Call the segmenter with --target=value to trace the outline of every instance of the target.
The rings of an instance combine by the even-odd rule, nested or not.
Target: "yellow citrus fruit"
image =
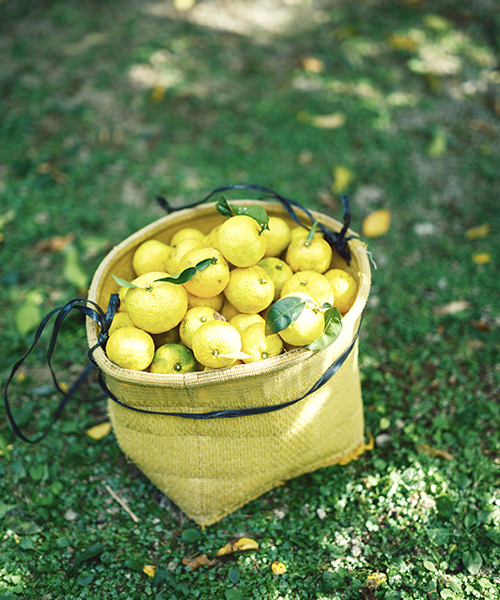
[[[346,260],[342,257],[340,255],[335,249],[333,249],[332,254],[332,258],[331,260],[329,269],[339,269],[346,270],[348,266]]]
[[[294,242],[300,237],[303,235],[308,235],[310,231],[306,228],[302,226],[298,226],[291,229],[291,238],[290,242]],[[316,230],[315,233],[314,238],[317,239],[324,239],[324,235],[318,230]]]
[[[276,301],[280,296],[284,284],[293,274],[293,272],[287,263],[275,257],[267,257],[256,263],[266,271],[274,283],[275,291],[274,300]]]
[[[240,313],[232,317],[228,322],[232,325],[242,334],[245,329],[251,325],[258,323],[265,323],[264,318],[259,314]]]
[[[125,304],[127,312],[135,326],[150,333],[161,333],[171,329],[179,324],[187,311],[187,294],[183,286],[167,282],[155,281],[169,275],[159,272],[152,272],[136,278],[132,283],[137,286],[128,290],[125,300]]]
[[[160,347],[155,351],[153,360],[149,368],[150,372],[155,373],[169,374],[193,372],[197,370],[197,365],[192,351],[183,344],[175,343],[170,343]]]
[[[196,228],[182,228],[175,233],[171,239],[170,244],[173,247],[178,245],[182,241],[186,239],[198,239],[204,241],[205,237],[205,233],[200,230]]]
[[[229,282],[224,291],[226,297],[233,306],[241,313],[258,313],[265,309],[270,305],[274,298],[274,285],[270,277],[262,267],[256,265],[251,267],[241,268],[237,268],[231,271]]]
[[[177,274],[181,272],[180,265],[180,261],[187,252],[195,248],[204,248],[204,242],[198,238],[188,238],[179,242],[173,249],[167,263],[167,271],[172,274]]]
[[[222,254],[217,250],[213,248],[197,248],[186,252],[180,261],[179,266],[179,273],[190,267],[196,266],[200,262],[206,259],[213,258],[212,263],[206,268],[196,273],[193,278],[184,284],[185,289],[194,295],[201,297],[212,297],[221,294],[229,281],[229,268],[227,263]]]
[[[120,303],[118,311],[121,312],[126,312],[124,300],[126,294],[130,288],[126,287],[120,287],[118,292],[119,296]]]
[[[308,294],[313,297],[320,306],[327,302],[332,305],[334,301],[334,294],[332,286],[326,276],[315,271],[299,271],[292,276],[284,285],[281,292],[281,297],[292,292],[303,292]]]
[[[163,345],[171,343],[178,343],[180,340],[179,331],[179,327],[174,327],[168,331],[157,334],[150,334],[153,339],[155,343],[155,347],[158,348]]]
[[[238,215],[229,218],[221,225],[218,234],[219,247],[226,260],[237,267],[248,267],[257,263],[264,255],[266,251],[266,242],[264,237],[259,234],[261,228],[257,221],[248,216],[242,215]]]
[[[278,334],[266,336],[265,331],[265,322],[263,321],[251,325],[245,329],[241,335],[242,343],[242,351],[247,354],[252,358],[244,358],[242,362],[247,363],[255,362],[279,355],[283,349],[283,342]]]
[[[125,327],[134,327],[134,325],[130,318],[126,312],[119,312],[115,314],[108,332],[110,336],[115,331],[120,328]]]
[[[158,240],[152,239],[141,244],[134,253],[132,263],[134,271],[138,277],[139,276],[149,272],[158,271],[167,271],[167,263],[173,248]]]
[[[293,292],[283,297],[298,297],[305,301],[306,304],[299,318],[282,331],[278,332],[281,338],[288,344],[298,347],[308,345],[318,338],[323,333],[324,327],[324,316],[318,304],[310,295],[300,292]]]
[[[192,308],[196,306],[206,306],[213,309],[218,312],[220,312],[222,308],[225,298],[223,292],[217,295],[210,298],[203,298],[196,296],[192,294],[186,289],[188,300],[188,308]]]
[[[135,327],[123,327],[116,330],[109,338],[106,345],[106,352],[110,361],[122,368],[136,370],[143,370],[147,369],[153,360],[155,348],[153,339],[148,333]]]
[[[318,238],[314,238],[308,243],[306,234],[296,237],[295,241],[291,242],[287,250],[286,257],[286,261],[294,272],[308,270],[312,270],[323,274],[329,267],[332,255],[332,250],[330,245],[324,239]]]
[[[218,239],[218,233],[221,225],[217,225],[219,226],[214,227],[205,238],[204,242],[207,247],[211,247],[220,250]]]
[[[218,313],[209,307],[200,306],[189,309],[180,324],[179,329],[180,339],[188,348],[192,348],[192,338],[195,331],[204,323],[210,320],[214,320],[218,317]]]
[[[347,313],[356,299],[358,288],[357,282],[350,274],[343,270],[339,269],[331,269],[325,273],[325,277],[329,280],[334,292],[334,304],[339,310],[343,314]]]
[[[222,316],[229,322],[231,318],[240,313],[239,312],[230,302],[229,302],[227,298],[225,298],[223,305],[220,311],[219,311]]]
[[[271,216],[269,219],[269,230],[264,230],[261,235],[266,241],[266,250],[265,257],[278,257],[288,246],[291,239],[291,233],[290,228],[284,220],[278,217]]]
[[[235,363],[237,357],[231,357],[231,354],[241,352],[241,338],[239,332],[231,325],[227,322],[218,320],[210,320],[201,325],[194,333],[192,340],[194,354],[198,362],[207,367],[216,368],[229,366]]]

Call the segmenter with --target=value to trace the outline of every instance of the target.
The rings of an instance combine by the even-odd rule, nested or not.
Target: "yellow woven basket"
[[[126,407],[110,399],[108,409],[114,432],[122,450],[150,480],[195,522],[206,525],[216,522],[258,496],[289,479],[336,462],[364,445],[364,424],[356,336],[370,288],[370,265],[362,242],[354,238],[348,243],[352,258],[349,270],[359,284],[357,299],[343,320],[342,333],[332,346],[315,353],[307,349],[298,349],[264,361],[204,372],[168,375],[122,369],[110,362],[100,347],[93,354],[112,395]],[[183,227],[195,227],[207,232],[224,220],[212,204],[206,204],[164,217],[137,232],[115,247],[105,258],[95,273],[88,297],[105,309],[111,296],[119,290],[110,273],[131,281],[135,276],[132,269],[132,255],[140,243],[152,238],[168,243],[175,232]],[[195,419],[152,414],[146,411],[185,413],[189,414],[275,405],[294,400],[306,394],[328,369],[352,344],[352,350],[336,374],[320,388],[295,404],[273,412],[233,418]],[[278,216],[295,225],[279,202],[243,201],[244,205],[257,204],[264,206],[270,216]],[[91,319],[87,319],[87,337],[91,349],[98,343],[99,328]],[[314,217],[333,231],[340,231],[341,223],[323,214],[311,211]]]

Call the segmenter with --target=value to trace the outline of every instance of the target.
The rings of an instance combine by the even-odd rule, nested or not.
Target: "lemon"
[[[218,239],[218,233],[221,225],[217,225],[219,226],[214,227],[205,238],[204,242],[207,247],[211,247],[220,250]]]
[[[270,230],[264,230],[261,235],[266,240],[266,250],[265,257],[278,257],[288,246],[291,239],[291,233],[290,228],[284,220],[278,217],[270,216],[268,225]]]
[[[152,271],[167,271],[167,262],[173,248],[158,240],[152,239],[143,243],[138,247],[133,256],[132,264],[135,274],[139,276]]]
[[[261,228],[257,221],[250,217],[245,215],[238,215],[229,218],[221,225],[218,234],[219,247],[226,260],[237,267],[248,267],[257,263],[264,255],[266,251],[266,242],[264,237],[259,234]]]
[[[111,335],[115,331],[120,328],[125,327],[134,327],[134,325],[130,318],[126,312],[117,312],[113,318],[108,334]]]
[[[180,265],[180,261],[187,252],[195,248],[204,248],[204,242],[198,238],[186,238],[188,239],[181,240],[173,249],[167,263],[167,271],[172,274],[176,274],[181,272]]]
[[[193,278],[184,284],[185,289],[194,295],[201,297],[212,297],[221,294],[229,281],[229,268],[227,263],[222,254],[217,250],[213,248],[197,248],[186,252],[180,261],[179,266],[179,271],[181,272],[190,267],[196,266],[199,262],[209,258],[213,259],[211,264],[206,268],[196,273]]]
[[[204,323],[210,320],[215,320],[219,313],[208,307],[199,306],[188,310],[185,316],[181,322],[179,328],[180,339],[188,348],[192,348],[192,338],[195,331]]]
[[[196,360],[206,367],[217,368],[229,366],[235,363],[237,357],[231,358],[230,355],[241,351],[241,338],[239,332],[231,325],[227,322],[218,320],[210,320],[201,325],[194,333],[192,338],[193,350]]]
[[[271,279],[265,270],[261,267],[256,265],[251,267],[241,268],[237,268],[231,271],[229,282],[224,291],[226,297],[233,306],[241,313],[257,313],[265,309],[270,305],[274,298],[274,285]]]
[[[205,233],[200,230],[196,228],[189,228],[183,228],[177,231],[172,237],[170,242],[170,246],[174,247],[178,245],[182,241],[186,239],[198,239],[204,241],[205,237]]]
[[[265,323],[265,319],[259,314],[240,313],[232,317],[228,322],[235,327],[241,335],[246,328],[256,323]]]
[[[150,334],[154,341],[156,349],[163,345],[171,343],[176,343],[180,341],[179,331],[179,327],[175,327],[167,331],[157,334]]]
[[[215,311],[220,312],[222,308],[225,298],[223,292],[217,295],[210,298],[203,298],[196,296],[192,294],[186,289],[188,300],[188,308],[192,308],[196,306],[206,306],[214,309]]]
[[[358,288],[357,282],[355,280],[350,274],[343,270],[339,269],[331,269],[325,273],[325,277],[329,280],[334,292],[334,304],[339,310],[343,314],[347,313],[356,299]]]
[[[130,288],[126,287],[120,287],[118,292],[119,296],[120,304],[118,310],[120,312],[126,312],[124,300],[126,294]]]
[[[256,263],[266,271],[274,283],[275,289],[274,301],[276,301],[280,296],[284,284],[293,274],[293,272],[287,263],[275,257],[267,257]]]
[[[155,348],[152,337],[146,332],[135,327],[123,327],[118,329],[109,337],[106,347],[106,352],[110,361],[122,368],[136,370],[143,370],[147,369],[153,360]]]
[[[284,285],[281,292],[281,297],[292,292],[303,292],[308,294],[313,297],[320,306],[327,302],[332,305],[334,301],[334,294],[332,286],[326,276],[315,271],[299,271],[292,276]]]
[[[268,336],[265,335],[265,321],[255,323],[246,328],[241,335],[242,343],[242,351],[247,354],[252,358],[244,358],[242,362],[247,363],[255,362],[279,355],[283,349],[283,342],[279,335],[275,334]]]
[[[169,374],[193,372],[197,370],[197,365],[192,351],[183,344],[176,343],[164,344],[156,350],[149,369],[153,373],[158,373]]]
[[[305,227],[301,226],[298,226],[291,229],[291,237],[290,242],[294,242],[300,237],[303,235],[307,235],[309,234],[309,230]],[[314,238],[317,239],[324,239],[324,236],[320,231],[316,230],[315,233]]]
[[[230,321],[231,318],[240,313],[239,312],[225,297],[225,299],[223,305],[220,311],[219,311],[222,316],[227,320],[225,321]]]
[[[346,260],[334,249],[333,248],[332,257],[329,269],[339,269],[346,270],[348,266]]]
[[[306,305],[298,319],[292,323],[282,331],[278,332],[280,336],[286,343],[296,347],[308,345],[318,338],[323,333],[324,327],[324,316],[320,309],[320,307],[317,303],[310,295],[300,292],[293,292],[282,297],[298,297],[306,301]]]
[[[138,287],[130,288],[125,298],[125,305],[127,313],[136,327],[154,334],[168,331],[179,324],[187,311],[187,294],[182,285],[178,285],[168,282],[155,281],[169,275],[159,272],[153,272],[142,275],[131,282]]]
[[[312,270],[323,274],[329,267],[332,255],[332,250],[329,244],[324,239],[318,238],[313,238],[312,242],[307,242],[307,235],[304,235],[296,237],[295,241],[291,242],[287,250],[286,257],[286,261],[294,272],[308,270]]]

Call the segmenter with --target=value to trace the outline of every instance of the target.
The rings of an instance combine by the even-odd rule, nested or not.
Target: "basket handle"
[[[195,207],[207,201],[215,195],[229,190],[246,189],[259,191],[264,193],[261,199],[271,198],[280,201],[291,218],[300,225],[304,226],[298,217],[295,212],[294,207],[303,211],[308,217],[312,224],[316,221],[310,211],[298,202],[292,199],[283,196],[273,190],[263,186],[252,184],[238,184],[240,185],[223,186],[215,189],[202,199],[186,206],[178,207],[172,207],[164,197],[159,196],[155,197],[159,205],[170,214],[177,211]],[[336,249],[339,254],[350,264],[351,256],[347,242],[357,236],[352,235],[345,237],[350,224],[351,218],[350,201],[347,195],[341,194],[341,198],[343,209],[343,226],[340,232],[336,232],[332,231],[319,222],[317,226],[321,231],[329,244]]]
[[[65,407],[96,364],[92,356],[94,350],[104,344],[107,340],[109,328],[116,310],[119,305],[119,299],[118,294],[112,294],[106,313],[94,302],[88,299],[80,298],[73,299],[63,306],[55,309],[48,313],[42,320],[35,334],[33,343],[23,357],[14,364],[4,390],[4,405],[9,422],[16,435],[22,440],[29,443],[38,443],[47,436],[60,416]],[[8,397],[8,388],[15,374],[34,349],[50,319],[53,315],[57,315],[53,327],[51,338],[46,355],[46,360],[50,370],[55,388],[63,396],[53,416],[52,421],[45,431],[35,439],[31,439],[24,435],[16,421],[11,409]],[[56,345],[58,335],[63,322],[68,315],[73,309],[77,310],[90,318],[100,326],[99,342],[88,352],[89,362],[67,392],[63,390],[59,384],[51,363],[52,356]]]

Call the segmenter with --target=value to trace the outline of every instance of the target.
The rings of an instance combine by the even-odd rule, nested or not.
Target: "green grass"
[[[147,12],[163,3],[55,1],[39,3],[27,12],[17,2],[0,2],[2,49],[0,147],[1,314],[0,377],[3,389],[13,363],[27,351],[34,333],[15,326],[20,306],[34,323],[52,309],[81,294],[103,257],[116,243],[163,215],[153,198],[160,193],[179,205],[196,201],[219,185],[258,183],[340,218],[340,197],[331,191],[335,166],[347,167],[354,176],[349,187],[355,231],[360,231],[364,216],[378,208],[390,208],[393,223],[387,236],[366,240],[377,265],[361,334],[360,355],[366,428],[376,439],[376,447],[345,467],[330,467],[288,482],[206,529],[195,526],[123,456],[113,435],[95,442],[84,431],[108,418],[93,374],[44,441],[34,447],[16,440],[4,417],[0,422],[1,442],[14,447],[0,458],[0,598],[129,598],[134,599],[238,598],[373,598],[366,589],[368,575],[379,571],[388,579],[372,592],[377,599],[497,598],[500,592],[499,397],[499,245],[499,126],[498,15],[484,2],[470,8],[452,0],[436,2],[274,3],[282,12],[264,11],[262,27],[252,26],[250,9],[229,11],[224,2],[201,2],[189,13]],[[23,429],[34,436],[48,426],[58,401],[44,362],[45,347],[37,347],[10,389],[12,403]],[[54,361],[60,379],[71,384],[86,361],[84,318],[72,315],[61,333]],[[259,549],[220,559],[191,573],[181,560],[201,552],[211,558],[228,540],[241,534],[259,541]],[[76,255],[39,249],[38,242],[73,233]],[[346,117],[339,129],[315,128],[310,117],[336,113]],[[469,307],[455,314],[437,314],[436,309],[459,299]],[[107,492],[105,483],[117,493],[140,519],[137,524]],[[487,237],[468,240],[466,230],[485,223],[492,225]],[[302,60],[310,56],[321,60],[325,69],[317,73],[305,70]],[[472,261],[473,252],[490,252],[491,260],[482,266]],[[276,558],[288,567],[285,575],[273,575],[270,566]],[[154,580],[141,571],[147,563],[159,567]],[[451,454],[452,460],[424,452],[425,446]],[[212,25],[217,14],[224,17],[220,30]]]

